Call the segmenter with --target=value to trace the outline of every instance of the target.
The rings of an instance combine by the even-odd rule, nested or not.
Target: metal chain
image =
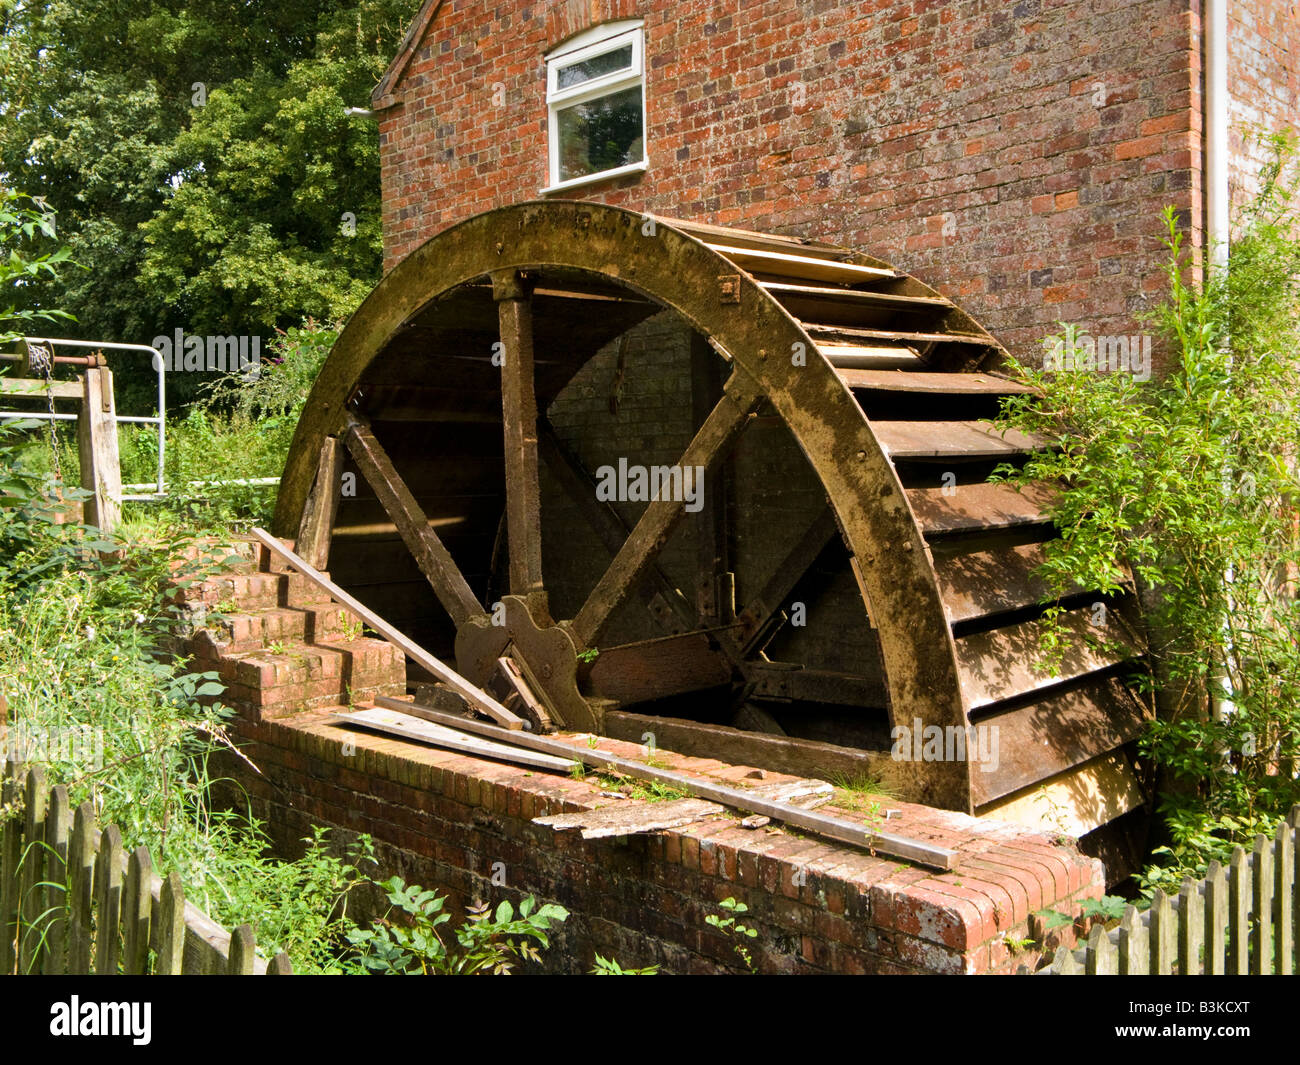
[[[39,368],[43,375],[46,383],[49,419],[49,434],[54,474],[61,494],[63,482],[60,451],[56,427],[55,404],[53,389],[53,374],[54,364],[51,349],[48,358],[42,357],[39,363]],[[36,358],[31,358],[33,368],[36,368]],[[43,352],[48,349],[39,348]]]

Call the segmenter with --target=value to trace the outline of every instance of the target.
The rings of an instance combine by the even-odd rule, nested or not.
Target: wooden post
[[[42,970],[46,975],[64,974],[67,970],[68,890],[67,866],[71,813],[67,789],[63,784],[52,788],[45,824],[46,860],[44,909],[49,916]]]
[[[1117,965],[1114,947],[1103,922],[1099,921],[1092,929],[1088,938],[1085,971],[1087,975],[1117,975]]]
[[[78,441],[81,475],[81,487],[91,493],[85,502],[84,518],[86,524],[98,527],[104,534],[111,534],[119,524],[122,492],[121,475],[111,370],[93,366],[85,371],[82,404],[78,420]]]
[[[255,949],[255,940],[251,925],[243,924],[234,929],[231,933],[228,951],[228,962],[227,973],[233,975],[252,975],[254,971]]]
[[[1149,931],[1143,925],[1137,910],[1133,905],[1127,905],[1118,929],[1119,964],[1118,965],[1119,975],[1147,975],[1149,967]]]
[[[1253,889],[1253,914],[1255,925],[1255,934],[1252,946],[1252,972],[1257,975],[1270,974],[1271,962],[1274,876],[1271,841],[1265,835],[1261,834],[1256,837],[1252,855]]]
[[[44,768],[38,765],[30,768],[27,773],[25,795],[25,826],[22,844],[19,912],[18,973],[23,976],[40,972],[44,943],[44,928],[40,917],[44,910],[45,892],[42,886],[45,861],[44,825],[48,799],[48,789]]]
[[[1210,862],[1205,879],[1206,887],[1205,900],[1205,931],[1204,935],[1205,953],[1204,975],[1225,975],[1225,954],[1227,941],[1225,931],[1228,921],[1228,887],[1226,875],[1220,863],[1215,860]]]
[[[76,811],[69,853],[70,921],[68,951],[68,973],[73,974],[86,974],[91,972],[92,940],[92,912],[94,884],[96,827],[93,807],[89,801],[82,803]]]
[[[326,570],[333,528],[336,520],[341,496],[342,448],[337,437],[326,437],[323,442],[316,480],[305,504],[295,546],[296,552],[317,569]]]
[[[127,975],[145,975],[148,970],[152,900],[153,863],[147,847],[139,846],[130,854],[122,911],[124,942],[123,969]]]
[[[95,872],[96,934],[95,973],[99,975],[117,975],[121,956],[120,935],[123,870],[123,846],[120,831],[116,825],[109,825],[101,832],[99,850]]]
[[[1292,975],[1294,971],[1294,948],[1295,942],[1293,889],[1296,873],[1292,826],[1284,822],[1278,825],[1274,841],[1275,873],[1273,922],[1274,940],[1274,972],[1278,975]]]
[[[0,827],[0,975],[13,975],[16,961],[16,939],[18,931],[18,876],[22,842],[23,821],[15,814],[11,814]],[[22,763],[6,759],[0,801],[4,808],[12,810],[19,801]]]
[[[186,934],[184,910],[185,906],[184,893],[179,874],[173,870],[162,883],[157,911],[153,925],[157,935],[156,956],[156,975],[180,975],[183,970],[184,949]]]
[[[534,375],[534,359],[531,296],[529,287],[515,270],[506,270],[491,274],[494,297],[497,302],[502,362],[502,391],[509,582],[511,593],[522,596],[543,594],[537,415]]]
[[[1250,871],[1244,850],[1238,846],[1231,857],[1229,871],[1229,921],[1231,938],[1227,971],[1228,975],[1247,975],[1249,971],[1249,944],[1251,888],[1250,883]]]
[[[1172,905],[1169,898],[1162,889],[1157,888],[1154,894],[1151,908],[1150,943],[1150,972],[1155,975],[1167,975],[1171,973],[1174,934]]]
[[[1203,925],[1203,920],[1200,908],[1200,897],[1197,884],[1189,877],[1184,879],[1180,892],[1179,901],[1177,954],[1178,960],[1178,971],[1180,975],[1198,975],[1200,962],[1199,950]]]

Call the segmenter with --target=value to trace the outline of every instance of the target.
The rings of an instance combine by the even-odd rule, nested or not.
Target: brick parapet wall
[[[1006,939],[1027,939],[1032,912],[1045,908],[1074,912],[1082,899],[1103,893],[1102,864],[1078,854],[1072,846],[1021,828],[889,800],[889,830],[956,849],[961,859],[955,872],[936,873],[780,829],[746,830],[733,817],[713,817],[683,828],[627,838],[587,840],[530,823],[536,816],[587,809],[603,801],[600,786],[551,773],[495,763],[329,725],[320,710],[271,719],[237,718],[234,731],[259,774],[232,760],[230,768],[257,814],[268,822],[281,849],[289,849],[317,823],[374,837],[386,872],[450,893],[454,905],[532,894],[565,905],[572,913],[547,960],[555,971],[586,971],[596,951],[628,965],[660,964],[668,972],[722,972],[737,965],[730,943],[703,920],[727,896],[744,901],[761,936],[751,943],[762,972],[977,973],[1008,971],[1036,956],[1013,955]],[[673,769],[737,783],[750,769],[660,752]],[[636,757],[643,748],[602,738],[601,750]]]

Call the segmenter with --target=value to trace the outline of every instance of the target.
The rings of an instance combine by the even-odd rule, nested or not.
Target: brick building
[[[1027,356],[1060,319],[1086,325],[1093,334],[1139,332],[1136,320],[1160,287],[1160,210],[1170,203],[1182,213],[1192,244],[1205,241],[1205,18],[1201,4],[1180,0],[979,0],[837,3],[827,0],[762,0],[753,3],[505,0],[494,5],[427,0],[374,95],[382,152],[386,264],[389,268],[432,235],[475,212],[544,195],[589,199],[672,217],[828,240],[882,257],[955,298],[1018,355]],[[581,167],[618,173],[552,190],[549,150],[561,150],[548,129],[548,70],[622,29],[636,45],[634,77],[621,84],[643,87],[644,127],[637,165]],[[1246,122],[1276,130],[1298,121],[1300,12],[1291,0],[1226,3],[1228,159],[1233,197],[1245,194],[1259,158],[1242,137]],[[565,90],[551,80],[552,110]]]

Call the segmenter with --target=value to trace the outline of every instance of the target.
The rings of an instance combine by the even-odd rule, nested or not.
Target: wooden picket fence
[[[42,766],[26,767],[11,760],[5,764],[0,811],[0,974],[291,974],[288,956],[279,953],[269,964],[256,956],[253,931],[246,923],[230,933],[186,900],[176,872],[162,878],[154,872],[151,854],[143,845],[126,855],[118,826],[98,827],[90,802],[72,812],[66,786],[49,786]]]
[[[1074,949],[1061,946],[1050,964],[1035,975],[1119,974],[1230,975],[1293,974],[1296,970],[1297,918],[1300,914],[1300,883],[1296,875],[1296,852],[1300,839],[1300,805],[1296,805],[1272,838],[1259,834],[1249,855],[1240,846],[1235,850],[1226,870],[1215,860],[1201,881],[1185,879],[1176,898],[1157,889],[1150,909],[1140,913],[1130,904],[1115,929],[1099,923],[1090,930],[1086,943]]]

